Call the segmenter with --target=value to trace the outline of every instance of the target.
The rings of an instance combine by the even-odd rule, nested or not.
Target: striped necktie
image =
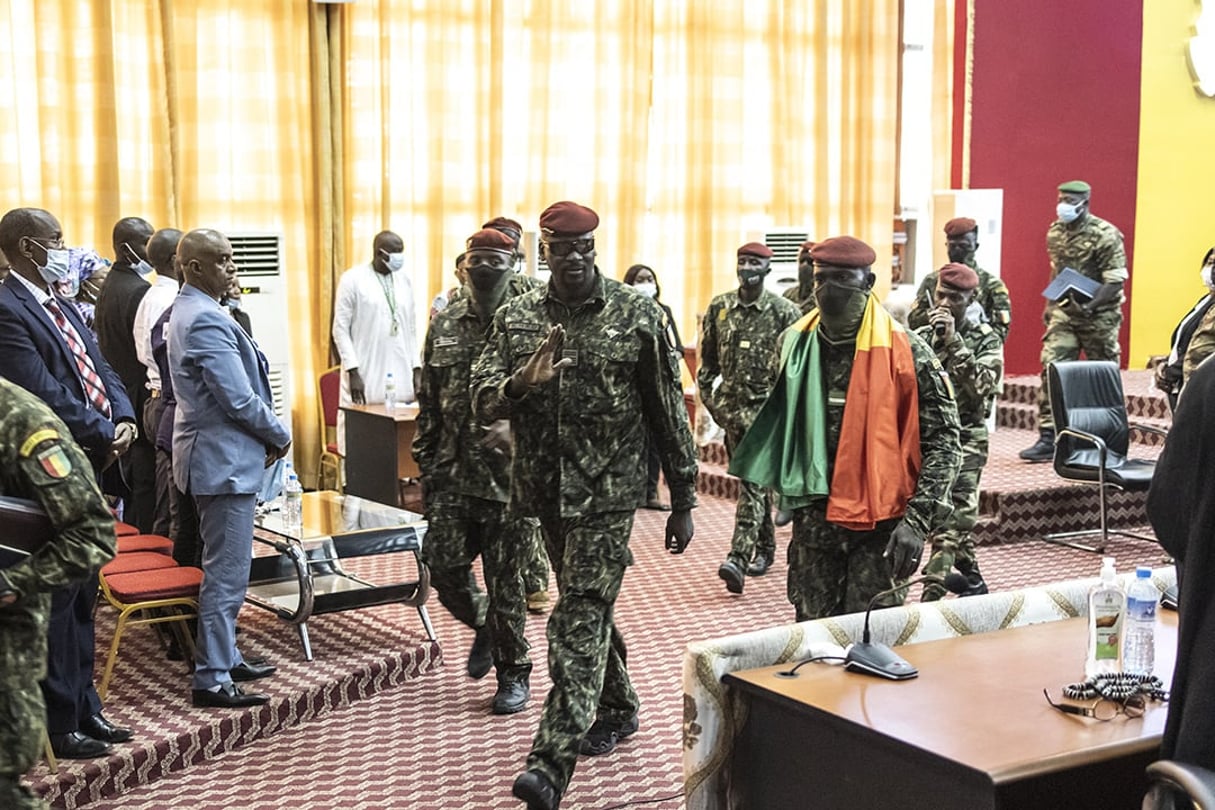
[[[87,352],[80,335],[67,318],[56,300],[52,298],[47,300],[45,305],[51,313],[71,352],[76,364],[86,397],[95,409],[109,420],[112,414],[110,402],[91,358]]]

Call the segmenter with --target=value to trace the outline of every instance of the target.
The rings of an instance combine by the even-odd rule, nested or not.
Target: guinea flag
[[[888,314],[871,292],[858,332],[833,472],[829,481],[825,422],[827,401],[818,335],[819,315],[817,308],[789,328],[781,348],[781,370],[771,394],[734,452],[728,471],[737,477],[772,489],[781,495],[783,508],[796,509],[827,495],[827,520],[856,531],[871,530],[878,521],[902,516],[915,488],[921,463],[918,410],[918,389],[913,357],[907,331]]]

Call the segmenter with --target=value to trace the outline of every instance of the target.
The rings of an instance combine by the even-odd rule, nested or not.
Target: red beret
[[[764,244],[757,242],[748,242],[740,247],[737,252],[738,256],[747,255],[756,256],[762,258],[771,258],[774,252]]]
[[[467,250],[493,250],[505,253],[514,253],[516,242],[506,234],[498,230],[487,228],[478,231],[467,239],[466,246]]]
[[[516,221],[507,217],[498,216],[484,223],[481,227],[484,229],[493,229],[497,230],[506,229],[513,230],[517,235],[521,236],[523,231],[522,226]]]
[[[599,216],[591,209],[570,201],[560,201],[551,205],[540,215],[539,226],[544,234],[575,236],[593,232],[599,224]]]
[[[944,233],[949,237],[960,236],[977,230],[977,224],[974,219],[965,217],[950,219],[944,226]]]
[[[811,257],[815,264],[828,265],[849,268],[869,268],[876,260],[876,253],[868,244],[851,236],[836,236],[816,243],[811,250]]]
[[[976,289],[979,284],[979,278],[976,272],[967,265],[959,263],[950,263],[943,266],[938,273],[939,282],[958,290],[967,291]]]

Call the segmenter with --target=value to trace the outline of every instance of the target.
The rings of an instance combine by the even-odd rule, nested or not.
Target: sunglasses
[[[594,250],[595,243],[593,238],[553,241],[545,241],[549,251],[554,256],[562,257],[566,256],[575,251],[584,256],[588,253]]]
[[[1146,699],[1142,694],[1133,694],[1123,700],[1116,700],[1105,698],[1100,698],[1088,705],[1064,704],[1056,703],[1052,700],[1047,690],[1043,688],[1043,693],[1049,705],[1063,713],[1083,716],[1096,719],[1100,721],[1110,721],[1121,713],[1131,718],[1141,717],[1145,713]]]

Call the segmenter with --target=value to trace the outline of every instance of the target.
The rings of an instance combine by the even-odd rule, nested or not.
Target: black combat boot
[[[1035,444],[1019,453],[1019,457],[1024,460],[1036,463],[1054,460],[1055,433],[1053,428],[1041,428],[1039,438]]]

